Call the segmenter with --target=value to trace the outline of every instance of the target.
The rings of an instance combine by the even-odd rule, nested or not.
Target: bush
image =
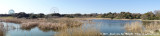
[[[156,17],[155,14],[151,13],[153,12],[148,12],[144,14],[143,14],[141,18],[144,20],[155,20]]]

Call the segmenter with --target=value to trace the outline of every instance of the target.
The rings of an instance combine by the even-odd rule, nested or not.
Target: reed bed
[[[12,25],[10,25],[0,22],[0,36],[6,36],[6,33],[10,30],[14,30],[16,28]]]
[[[4,26],[3,23],[0,23],[0,36],[5,36]]]
[[[54,35],[55,36],[103,36],[99,34],[101,33],[100,32],[94,29],[87,30],[83,31],[85,30],[75,29],[71,29],[73,30],[68,30],[59,32]]]
[[[4,27],[3,23],[0,23],[0,28],[3,28]]]
[[[94,26],[90,25],[92,26],[88,26],[88,28],[86,25],[86,27],[74,28],[69,29],[60,31],[54,34],[54,36],[103,36],[103,35],[99,33],[101,33],[99,29]]]
[[[127,23],[125,26],[125,30],[126,28],[127,32],[138,33],[142,33],[143,30],[142,25],[140,22],[134,22],[132,23]]]
[[[160,31],[160,23],[158,22],[153,22],[152,23],[145,25],[146,31],[146,32],[153,33],[159,33]]]
[[[22,23],[20,28],[23,29],[30,29],[35,27],[38,26],[39,23],[37,22],[29,22],[27,23]]]
[[[83,24],[80,20],[76,20],[68,19],[62,19],[64,20],[60,20],[59,23],[64,24],[65,24],[69,27],[73,27],[80,26],[82,24]]]
[[[59,30],[73,27],[81,26],[83,23],[80,21],[67,18],[55,18],[57,19],[53,18],[55,19],[48,19],[48,21],[46,22],[41,23],[37,26],[41,29],[46,29]]]
[[[53,23],[41,23],[37,26],[41,29],[44,29],[49,30],[47,29],[51,30],[49,29],[54,30],[58,30],[63,29],[67,27],[65,24]]]
[[[0,30],[0,36],[5,36],[5,35],[4,31]]]
[[[17,19],[2,19],[3,22],[7,22],[16,23],[22,23],[21,20]]]
[[[160,32],[160,28],[158,27],[160,27],[160,23],[159,22],[155,22],[149,23],[144,25],[138,22],[134,22],[130,24],[126,24],[125,27],[127,31],[131,32],[135,33],[133,32],[140,33],[159,33]]]
[[[45,18],[39,18],[39,19],[9,18],[9,19],[4,19],[4,18],[2,19],[1,17],[0,20],[4,21],[5,22],[17,23],[20,24],[20,28],[25,30],[29,30],[35,27],[38,27],[39,29],[41,29],[41,30],[63,30],[63,29],[68,29],[73,27],[78,27],[78,26],[81,26],[83,23],[82,20],[79,19],[71,19],[71,18],[49,18],[49,19],[45,19]],[[85,35],[95,35],[96,34],[96,35],[99,35],[99,34],[97,34],[97,32],[96,32],[97,30],[93,29],[92,30],[87,30],[85,32],[82,33],[80,33],[80,31],[79,32],[77,31],[78,33],[76,35],[80,34],[79,35],[84,35],[85,36]],[[76,33],[76,30],[78,30],[78,29],[74,30],[73,34]],[[2,24],[0,24],[0,27],[3,27],[3,26],[1,26]],[[95,31],[96,33],[94,33]],[[84,34],[84,33],[86,33]],[[81,31],[82,32],[82,31]],[[67,32],[68,33],[68,32]],[[98,32],[99,33],[99,32]]]
[[[43,29],[53,29],[51,30],[59,29],[57,30],[62,29],[63,29],[67,27],[67,28],[71,27],[75,27],[80,26],[84,23],[80,21],[83,21],[79,19],[63,18],[51,18],[45,19],[45,18],[31,19],[17,18],[10,18],[6,19],[4,18],[0,18],[2,21],[6,22],[17,23],[21,25],[21,29],[30,29],[38,26],[38,28]]]

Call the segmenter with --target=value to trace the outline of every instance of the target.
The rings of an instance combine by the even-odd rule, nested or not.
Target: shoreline
[[[105,18],[71,18],[69,19],[74,19],[87,20],[94,20],[92,19],[101,20],[134,20],[147,21],[160,21],[160,20],[148,20],[136,19],[117,19]],[[16,17],[0,17],[0,20],[5,19],[11,19]],[[63,18],[63,17],[62,16],[62,18]]]
[[[94,19],[99,20],[142,20],[140,19],[116,19],[104,18],[72,18],[75,19],[85,19],[90,20]]]
[[[99,20],[135,20],[146,21],[160,21],[160,20],[148,20],[136,19],[116,19],[104,18],[72,18],[75,19],[85,19],[90,20],[94,19]]]

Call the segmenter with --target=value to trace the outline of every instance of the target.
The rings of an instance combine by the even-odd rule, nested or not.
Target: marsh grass
[[[55,36],[71,36],[69,35],[76,36],[101,36],[100,33],[100,31],[99,30],[92,27],[88,28],[89,27],[85,28],[87,27],[83,28],[76,28],[82,26],[83,23],[84,25],[84,22],[82,22],[82,19],[78,19],[66,18],[52,18],[46,19],[42,18],[38,19],[21,19],[15,18],[12,18],[8,19],[2,19],[5,20],[7,22],[20,23],[21,27],[20,25],[21,29],[28,30],[33,29],[31,28],[37,27],[41,30],[48,31],[48,30],[52,30],[57,31],[58,29],[58,34],[57,32]]]
[[[0,30],[0,36],[5,36],[5,35],[4,31]],[[0,27],[0,29],[1,29],[1,28]]]
[[[153,23],[147,24],[145,25],[146,31],[146,32],[153,33],[160,33],[160,23],[158,22],[151,22]]]
[[[101,33],[99,29],[100,28],[95,27],[98,25],[94,26],[96,25],[87,25],[87,24],[83,26],[78,28],[72,28],[65,30],[60,31],[54,34],[54,36],[104,36],[99,33]]]
[[[20,27],[22,29],[26,30],[30,30],[35,27],[38,26],[39,23],[37,22],[30,22],[26,23],[22,23]]]
[[[0,24],[0,36],[4,36],[4,33],[3,28],[4,30],[4,26],[1,22]]]
[[[66,29],[67,26],[67,28],[71,27],[75,27],[80,26],[84,23],[80,21],[82,20],[78,20],[66,18],[56,18],[48,19],[40,18],[38,19],[12,19],[15,20],[19,20],[23,23],[20,23],[21,27],[21,29],[24,29],[29,30],[33,28],[38,26],[38,28],[42,29],[51,30],[55,30]],[[6,19],[9,20],[11,19]]]
[[[83,24],[80,20],[76,20],[68,18],[53,18],[55,19],[51,18],[46,20],[48,21],[46,22],[40,23],[38,26],[39,28],[43,30],[43,29],[48,30],[61,30],[70,28],[75,27],[81,26]]]
[[[17,19],[3,19],[4,22],[16,23],[21,23],[21,21]]]
[[[7,17],[5,18],[0,18],[0,20],[5,21],[3,22],[17,23],[21,25],[21,29],[28,29],[29,30],[30,29],[38,26],[38,28],[43,29],[48,29],[46,30],[50,29],[54,29],[52,30],[59,29],[57,30],[65,28],[67,27],[67,28],[71,27],[75,27],[80,26],[84,23],[80,21],[83,21],[79,19],[63,18],[51,18],[45,19],[45,18],[31,19],[19,18],[15,18],[11,17],[13,18]]]
[[[38,25],[38,29],[39,28],[42,30],[59,30],[67,28],[68,27],[64,24],[54,23],[41,23]]]
[[[15,26],[11,25],[9,25],[6,23],[4,23],[0,22],[0,36],[6,36],[6,34],[8,31],[16,29]]]
[[[0,36],[5,36],[4,26],[3,23],[0,22]]]
[[[95,29],[84,30],[80,29],[73,29],[71,30],[61,31],[55,34],[55,36],[101,36],[99,31],[98,31]]]
[[[153,22],[146,24],[145,22],[145,25],[140,23],[141,22],[134,22],[130,24],[126,24],[125,27],[125,28],[128,32],[137,33],[160,33],[160,23],[158,22]]]
[[[127,32],[138,33],[142,33],[143,30],[142,25],[140,22],[135,22],[131,23],[127,23],[125,26],[125,28]]]

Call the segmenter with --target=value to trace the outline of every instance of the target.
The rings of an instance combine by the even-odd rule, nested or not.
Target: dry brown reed
[[[127,29],[127,32],[138,33],[142,33],[143,30],[142,25],[140,22],[132,22],[134,23],[129,24],[131,23],[127,23],[125,26],[126,31]]]
[[[45,19],[45,18],[31,19],[17,18],[10,18],[6,19],[4,18],[0,18],[2,20],[5,22],[17,23],[21,24],[21,28],[24,29],[30,29],[36,26],[37,26],[41,29],[60,29],[64,28],[68,27],[66,28],[73,27],[79,26],[83,24],[84,23],[80,21],[82,20],[68,18],[51,18]]]
[[[21,23],[21,21],[17,19],[3,19],[4,22],[8,22],[15,23]]]
[[[65,30],[60,31],[54,34],[54,36],[103,36],[99,33],[101,33],[100,30],[93,27],[82,27],[84,28],[80,27],[82,28],[73,28]]]
[[[146,32],[151,33],[155,33],[160,32],[160,23],[158,22],[152,22],[149,24],[145,25]]]
[[[5,36],[5,35],[4,31],[0,30],[0,36]]]
[[[159,34],[160,30],[160,28],[159,28],[160,26],[159,22],[154,22],[143,25],[139,22],[134,22],[130,24],[126,24],[125,27],[127,31],[131,32],[135,33],[133,32],[138,33],[157,33],[158,32]],[[144,30],[143,31],[143,29],[144,29]]]
[[[0,28],[3,28],[4,27],[3,23],[0,22]]]
[[[5,34],[3,30],[4,26],[1,22],[0,25],[0,36],[5,36]]]
[[[47,19],[47,22],[40,23],[38,26],[40,29],[50,29],[55,30],[66,29],[67,28],[81,26],[82,24],[82,22],[80,21],[75,20],[67,18],[55,18],[53,19],[52,17],[51,19]]]
[[[63,29],[67,27],[65,24],[53,23],[48,23],[50,22],[46,23],[41,23],[37,26],[41,29],[47,29],[45,30],[49,29],[56,30]]]
[[[22,23],[20,28],[23,29],[30,29],[35,27],[38,26],[39,23],[37,22],[29,22],[27,23]]]
[[[101,36],[99,31],[98,31],[94,29],[87,30],[83,31],[85,30],[75,29],[71,29],[73,30],[63,31],[59,32],[54,35],[57,36]]]

